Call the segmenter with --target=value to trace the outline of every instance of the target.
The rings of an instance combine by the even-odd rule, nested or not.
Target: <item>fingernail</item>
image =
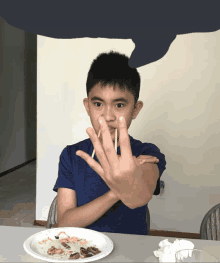
[[[121,116],[119,119],[119,121],[123,122],[121,121],[123,121],[123,117]]]

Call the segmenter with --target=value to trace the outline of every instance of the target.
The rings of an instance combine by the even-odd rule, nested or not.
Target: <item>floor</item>
[[[0,177],[0,225],[13,226],[32,227],[34,223],[35,218],[36,198],[36,161],[35,161],[10,173]]]

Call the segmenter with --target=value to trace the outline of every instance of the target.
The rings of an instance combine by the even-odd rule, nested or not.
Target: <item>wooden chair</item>
[[[49,213],[48,215],[47,224],[46,228],[52,228],[52,225],[57,224],[57,195],[56,195],[50,207]],[[147,209],[147,216],[146,218],[148,230],[148,234],[149,236],[150,226],[150,216],[149,209]]]
[[[220,204],[217,204],[208,211],[204,217],[201,224],[200,229],[200,239],[211,240],[216,240],[220,241]]]

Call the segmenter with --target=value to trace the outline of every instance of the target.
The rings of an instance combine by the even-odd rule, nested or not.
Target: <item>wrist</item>
[[[116,202],[120,200],[120,199],[111,189],[108,193],[108,194],[111,199],[111,200]]]

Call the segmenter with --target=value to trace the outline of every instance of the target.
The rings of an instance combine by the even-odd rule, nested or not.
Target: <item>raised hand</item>
[[[103,145],[101,143],[96,133],[93,128],[88,128],[87,132],[93,144],[95,149],[96,155],[100,163],[97,162],[86,153],[80,150],[75,153],[85,160],[91,168],[99,174],[113,192],[122,200],[129,200],[129,198],[133,193],[139,187],[141,192],[141,185],[137,183],[139,182],[142,175],[141,162],[143,161],[152,160],[152,158],[147,157],[143,157],[137,158],[134,156],[132,156],[132,152],[126,123],[124,119],[118,123],[119,137],[121,156],[117,155],[115,150],[110,132],[106,122],[104,118],[100,116],[99,120],[101,121],[100,125],[101,129]]]

